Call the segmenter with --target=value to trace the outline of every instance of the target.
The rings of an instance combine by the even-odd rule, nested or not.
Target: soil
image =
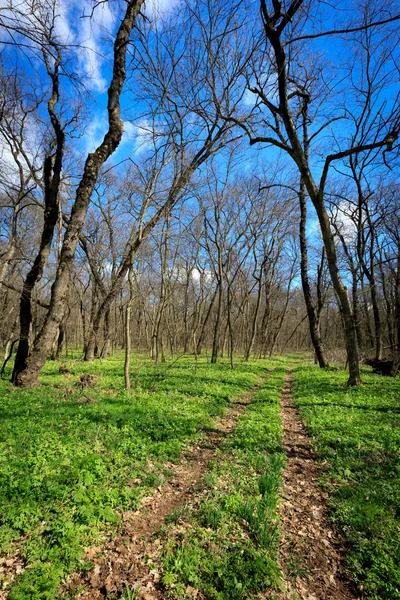
[[[81,600],[100,600],[108,597],[119,598],[127,587],[132,590],[140,587],[139,600],[162,600],[165,594],[159,589],[160,573],[155,557],[159,554],[161,541],[157,535],[164,524],[169,513],[182,506],[196,506],[204,488],[203,476],[207,473],[209,461],[219,459],[219,447],[234,430],[238,418],[250,403],[265,378],[260,378],[255,387],[231,404],[225,415],[218,419],[214,427],[205,431],[200,442],[186,449],[179,464],[167,464],[172,476],[150,496],[144,497],[138,510],[124,513],[118,531],[107,534],[101,547],[85,548],[85,559],[95,565],[83,575],[77,574],[70,577],[60,592]],[[317,462],[307,433],[293,402],[292,387],[293,376],[290,369],[286,375],[281,396],[281,410],[284,434],[283,438],[287,459],[283,477],[282,500],[280,505],[281,525],[281,542],[279,554],[279,564],[284,578],[284,590],[273,596],[279,600],[359,600],[363,597],[355,591],[346,577],[344,562],[344,543],[328,521],[327,494],[316,484],[322,474],[321,465]],[[0,574],[13,577],[23,570],[21,558],[17,555],[11,560],[0,563]],[[5,589],[0,595],[0,600],[5,597]]]
[[[200,442],[185,452],[180,463],[167,465],[173,474],[166,484],[156,490],[152,496],[144,497],[140,509],[134,512],[127,512],[122,515],[123,526],[117,534],[110,532],[101,548],[86,548],[86,558],[95,565],[83,575],[75,575],[65,585],[71,596],[84,600],[98,600],[114,594],[117,599],[127,586],[131,589],[140,588],[139,600],[149,600],[164,599],[164,594],[158,589],[160,574],[152,559],[161,543],[158,538],[153,539],[162,527],[168,514],[182,505],[189,507],[196,501],[197,494],[204,487],[203,477],[208,470],[209,461],[217,459],[219,447],[232,432],[240,415],[252,401],[257,390],[265,380],[265,377],[259,379],[253,389],[241,396],[237,401],[232,403],[223,417],[219,418],[213,428],[205,431]],[[83,590],[77,595],[78,588]]]
[[[4,587],[4,589],[0,589],[0,600],[6,600],[9,593],[9,588],[12,583],[18,576],[22,574],[25,569],[25,562],[23,559],[21,550],[19,547],[13,554],[12,556],[7,556],[0,557],[0,587]]]
[[[353,600],[361,598],[352,588],[346,577],[344,562],[344,544],[329,522],[326,501],[328,496],[316,483],[323,473],[310,444],[310,440],[293,402],[292,387],[293,376],[290,369],[286,375],[281,396],[281,410],[284,434],[284,447],[287,454],[286,466],[283,475],[282,501],[280,507],[281,521],[281,543],[279,561],[285,580],[285,591],[278,595],[279,600],[291,600],[299,598],[303,600]]]

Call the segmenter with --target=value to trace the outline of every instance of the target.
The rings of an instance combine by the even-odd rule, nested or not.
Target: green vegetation
[[[279,398],[285,372],[297,357],[286,357],[245,363],[238,361],[233,372],[226,360],[211,366],[205,358],[186,357],[158,366],[145,357],[135,356],[132,372],[133,389],[129,397],[123,388],[122,355],[92,364],[72,361],[62,364],[49,361],[37,389],[15,389],[6,379],[0,382],[1,431],[0,436],[0,553],[10,561],[22,559],[25,568],[8,587],[10,600],[50,600],[58,597],[57,588],[69,572],[93,566],[84,560],[84,547],[100,545],[104,532],[118,528],[122,512],[138,508],[141,498],[171,475],[170,462],[178,462],[184,447],[198,441],[202,432],[215,426],[215,418],[224,414],[229,404],[251,389],[268,368],[272,372],[255,394],[251,405],[244,407],[232,435],[227,438],[209,465],[204,488],[195,495],[193,503],[173,510],[159,534],[162,541],[153,559],[162,565],[161,574],[166,597],[188,599],[195,596],[198,589],[209,600],[236,600],[255,598],[261,591],[273,596],[280,588],[280,574],[277,562],[279,527],[277,512],[281,469],[284,463]],[[362,388],[346,388],[347,372],[304,365],[295,370],[294,395],[325,471],[322,483],[330,492],[331,515],[348,542],[348,565],[353,577],[370,600],[393,600],[400,597],[400,453],[400,380],[364,372]],[[121,591],[123,598],[136,598],[139,589],[128,587]]]
[[[355,389],[345,387],[346,375],[344,371],[324,371],[309,366],[299,368],[296,372],[294,389],[295,399],[310,433],[314,436],[316,449],[321,460],[327,461],[327,470],[324,482],[331,492],[332,517],[348,540],[348,564],[353,577],[363,588],[367,597],[376,600],[393,600],[400,597],[400,536],[399,532],[400,498],[400,379],[387,378],[365,371],[362,375],[364,386]]]
[[[281,443],[281,422],[279,406],[279,398],[287,361],[269,360],[269,366],[274,369],[262,387],[257,392],[252,403],[242,414],[232,435],[219,451],[219,460],[212,461],[207,479],[207,488],[191,514],[174,515],[173,521],[181,521],[178,527],[171,526],[162,533],[170,540],[165,546],[163,559],[164,567],[163,580],[167,595],[176,598],[191,598],[191,591],[199,590],[208,598],[218,600],[238,600],[244,598],[255,598],[259,592],[279,588],[280,575],[277,560],[277,547],[279,539],[277,508],[280,471],[284,461]],[[182,538],[182,525],[186,534]]]
[[[238,364],[234,372],[224,360],[217,365],[209,365],[205,359],[184,358],[174,363],[157,366],[148,359],[136,357],[132,375],[134,390],[129,398],[123,388],[122,355],[93,364],[67,362],[63,374],[59,373],[60,363],[48,362],[40,380],[40,387],[33,389],[16,389],[6,380],[0,381],[0,407],[2,424],[0,438],[0,512],[1,518],[0,551],[12,557],[20,550],[27,567],[11,587],[10,600],[43,600],[57,597],[57,586],[65,575],[78,566],[83,569],[91,566],[81,562],[84,547],[98,543],[107,528],[116,527],[122,511],[137,507],[142,496],[147,494],[150,487],[160,485],[166,461],[177,461],[184,444],[195,439],[202,429],[211,425],[213,417],[222,414],[230,401],[253,386],[258,377],[265,372],[265,361]]]

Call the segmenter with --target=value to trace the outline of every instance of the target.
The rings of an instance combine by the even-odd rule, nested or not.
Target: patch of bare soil
[[[234,431],[238,417],[252,401],[257,389],[261,386],[265,378],[260,378],[253,389],[241,396],[237,402],[233,402],[224,416],[218,419],[214,428],[205,431],[201,441],[187,450],[178,465],[168,465],[174,475],[151,496],[143,498],[141,506],[136,512],[127,512],[122,515],[123,525],[118,532],[108,534],[101,548],[87,548],[85,558],[93,563],[94,567],[81,576],[77,575],[71,578],[65,585],[71,596],[84,600],[96,600],[109,597],[118,598],[127,586],[131,590],[140,587],[139,600],[153,600],[165,598],[158,588],[160,574],[153,559],[159,552],[161,540],[155,537],[165,522],[166,516],[174,510],[183,505],[190,507],[196,501],[196,497],[203,487],[203,477],[208,469],[209,461],[217,458],[219,445]]]
[[[297,598],[304,600],[353,600],[360,597],[354,594],[345,576],[343,547],[329,522],[326,501],[327,495],[316,483],[321,475],[321,468],[310,445],[309,438],[293,402],[292,389],[292,374],[290,369],[286,375],[281,396],[281,410],[284,434],[284,447],[287,454],[286,468],[283,474],[284,483],[282,491],[282,501],[280,506],[282,537],[279,560],[285,580],[285,591],[278,595],[279,600],[293,600]]]
[[[8,597],[9,591],[8,589],[17,576],[23,573],[25,569],[25,564],[22,558],[20,549],[18,548],[13,555],[9,555],[0,557],[0,600],[4,600]]]

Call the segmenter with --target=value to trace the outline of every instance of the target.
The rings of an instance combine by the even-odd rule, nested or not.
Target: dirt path
[[[94,563],[94,567],[83,576],[74,576],[68,583],[67,587],[73,598],[79,587],[84,590],[77,596],[80,600],[95,600],[102,599],[113,593],[119,594],[127,585],[131,589],[140,587],[139,600],[163,599],[163,594],[157,589],[160,573],[152,565],[151,556],[156,552],[160,542],[159,538],[151,539],[158,533],[165,521],[166,516],[175,509],[183,505],[190,506],[195,497],[196,491],[203,487],[202,479],[208,468],[209,461],[216,458],[219,446],[234,429],[239,416],[251,402],[257,390],[262,385],[269,373],[264,377],[259,379],[253,389],[243,395],[229,407],[225,415],[218,419],[214,428],[206,431],[198,444],[187,450],[178,465],[168,465],[174,474],[165,485],[157,489],[152,496],[143,498],[141,507],[138,511],[123,513],[123,526],[118,533],[109,533],[101,548],[87,548],[86,559]]]
[[[279,561],[286,580],[285,584],[286,590],[278,596],[279,600],[293,600],[297,598],[304,600],[353,600],[359,597],[352,592],[344,574],[343,559],[343,550],[328,520],[326,504],[326,494],[316,484],[321,472],[298,412],[293,403],[292,386],[292,373],[289,369],[286,375],[281,396],[281,400],[284,435],[284,447],[287,454],[286,468],[283,474],[284,482],[280,510],[282,522],[282,542]]]

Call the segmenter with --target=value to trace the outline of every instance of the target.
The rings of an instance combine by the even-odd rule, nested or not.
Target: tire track
[[[204,487],[203,478],[208,470],[209,461],[218,459],[218,448],[233,431],[239,417],[251,403],[256,393],[270,373],[269,370],[265,376],[259,379],[251,390],[244,393],[237,401],[232,402],[225,415],[217,420],[214,427],[206,430],[200,442],[186,451],[180,463],[176,465],[167,465],[175,473],[166,484],[156,490],[153,495],[143,498],[140,510],[123,513],[122,518],[123,525],[117,533],[107,533],[102,547],[87,548],[85,558],[93,563],[94,567],[82,575],[73,575],[64,587],[70,597],[76,597],[82,600],[101,600],[112,594],[120,595],[125,586],[140,588],[138,599],[143,600],[155,600],[165,598],[158,589],[159,571],[153,567],[151,557],[153,553],[159,551],[160,539],[151,540],[162,527],[168,514],[182,505],[191,505],[197,493]]]
[[[327,495],[317,484],[321,471],[311,446],[310,441],[297,409],[294,405],[292,390],[293,379],[292,370],[287,370],[281,397],[281,408],[284,448],[287,455],[286,464],[283,476],[282,501],[280,505],[282,540],[279,556],[279,563],[285,579],[285,591],[278,595],[279,600],[291,600],[296,597],[305,600],[354,600],[359,597],[352,591],[350,583],[345,575],[343,546],[335,533],[329,520],[326,502]]]

